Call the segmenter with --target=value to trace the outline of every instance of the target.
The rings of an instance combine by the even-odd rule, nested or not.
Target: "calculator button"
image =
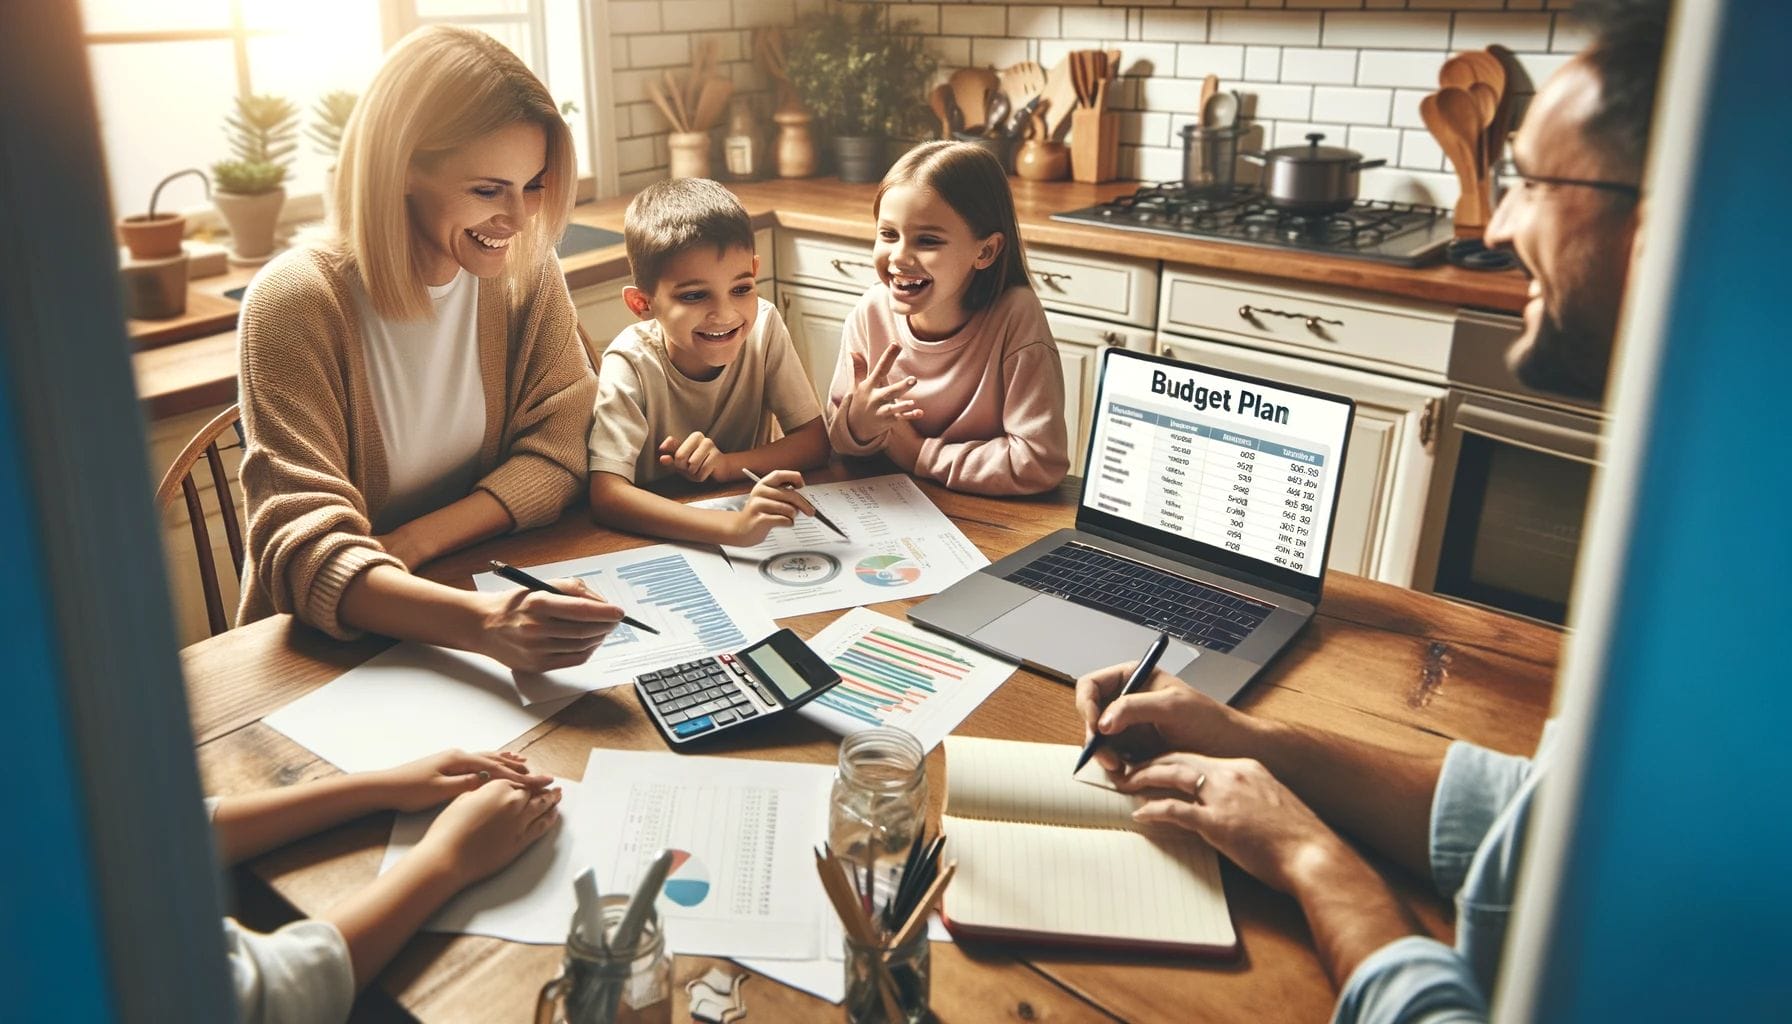
[[[651,694],[658,694],[663,692],[668,689],[669,684],[664,680],[654,680],[644,684],[646,691]]]
[[[737,721],[737,716],[735,712],[731,710],[719,710],[712,715],[718,725],[725,725]]]
[[[675,725],[685,720],[690,717],[687,712],[679,711],[672,711],[670,712],[662,712],[661,716],[667,726]]]
[[[712,713],[722,711],[729,707],[729,703],[728,699],[724,697],[713,699],[704,706],[706,710]]]
[[[716,723],[713,717],[704,714],[704,716],[683,721],[673,726],[673,732],[681,738],[693,736],[716,727]]]
[[[730,709],[732,713],[737,715],[743,720],[759,713],[756,707],[749,703],[747,704],[737,705]]]

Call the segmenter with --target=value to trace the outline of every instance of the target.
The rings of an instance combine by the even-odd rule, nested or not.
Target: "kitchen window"
[[[166,175],[189,166],[204,169],[229,156],[222,125],[238,94],[273,93],[289,99],[300,111],[301,129],[314,121],[313,105],[332,90],[363,92],[389,46],[418,25],[452,23],[488,32],[518,54],[549,87],[573,130],[583,197],[604,171],[592,138],[606,112],[592,110],[590,80],[601,71],[577,0],[224,0],[80,0],[113,208],[118,215],[144,212],[152,189]],[[301,130],[287,185],[287,218],[316,218],[328,160]],[[177,209],[207,209],[191,181],[171,185],[162,202]]]

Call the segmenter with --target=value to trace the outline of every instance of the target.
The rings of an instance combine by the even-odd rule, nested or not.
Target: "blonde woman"
[[[585,662],[623,614],[574,580],[558,581],[567,596],[521,591],[476,593],[423,580],[411,571],[450,551],[502,533],[550,523],[585,487],[585,448],[596,384],[576,334],[575,313],[551,247],[566,225],[576,184],[572,137],[545,87],[506,47],[477,31],[434,26],[410,34],[391,51],[345,128],[335,187],[336,220],[316,243],[287,252],[263,269],[247,293],[241,316],[241,399],[247,443],[241,474],[248,505],[250,561],[243,584],[238,623],[284,611],[338,639],[369,632],[479,652],[519,670],[548,670]]]

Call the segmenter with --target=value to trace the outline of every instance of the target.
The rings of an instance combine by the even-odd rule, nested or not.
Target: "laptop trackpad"
[[[1155,630],[1051,597],[1037,595],[972,633],[970,639],[991,649],[1006,652],[1073,679],[1095,670],[1140,658],[1157,634]],[[1194,660],[1200,651],[1173,639],[1157,666],[1178,677]]]

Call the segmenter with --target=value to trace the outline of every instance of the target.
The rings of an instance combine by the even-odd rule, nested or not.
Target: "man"
[[[1149,801],[1135,815],[1142,821],[1171,823],[1198,833],[1250,874],[1294,896],[1303,908],[1324,966],[1342,989],[1334,1021],[1484,1021],[1495,982],[1534,794],[1550,763],[1552,736],[1548,728],[1533,760],[1502,755],[1460,742],[1422,754],[1395,752],[1333,734],[1258,719],[1213,702],[1160,670],[1146,691],[1110,702],[1132,666],[1114,666],[1078,680],[1077,703],[1089,727],[1116,738],[1099,756],[1126,791],[1167,790],[1176,796]],[[1486,232],[1488,244],[1513,246],[1532,278],[1524,332],[1508,357],[1517,374],[1531,385],[1589,397],[1602,394],[1640,211],[1640,184],[1665,30],[1667,0],[1610,0],[1576,7],[1596,40],[1548,81],[1531,106],[1513,147],[1518,176]],[[1457,947],[1425,937],[1380,876],[1333,829],[1342,830],[1434,883],[1457,904]]]

